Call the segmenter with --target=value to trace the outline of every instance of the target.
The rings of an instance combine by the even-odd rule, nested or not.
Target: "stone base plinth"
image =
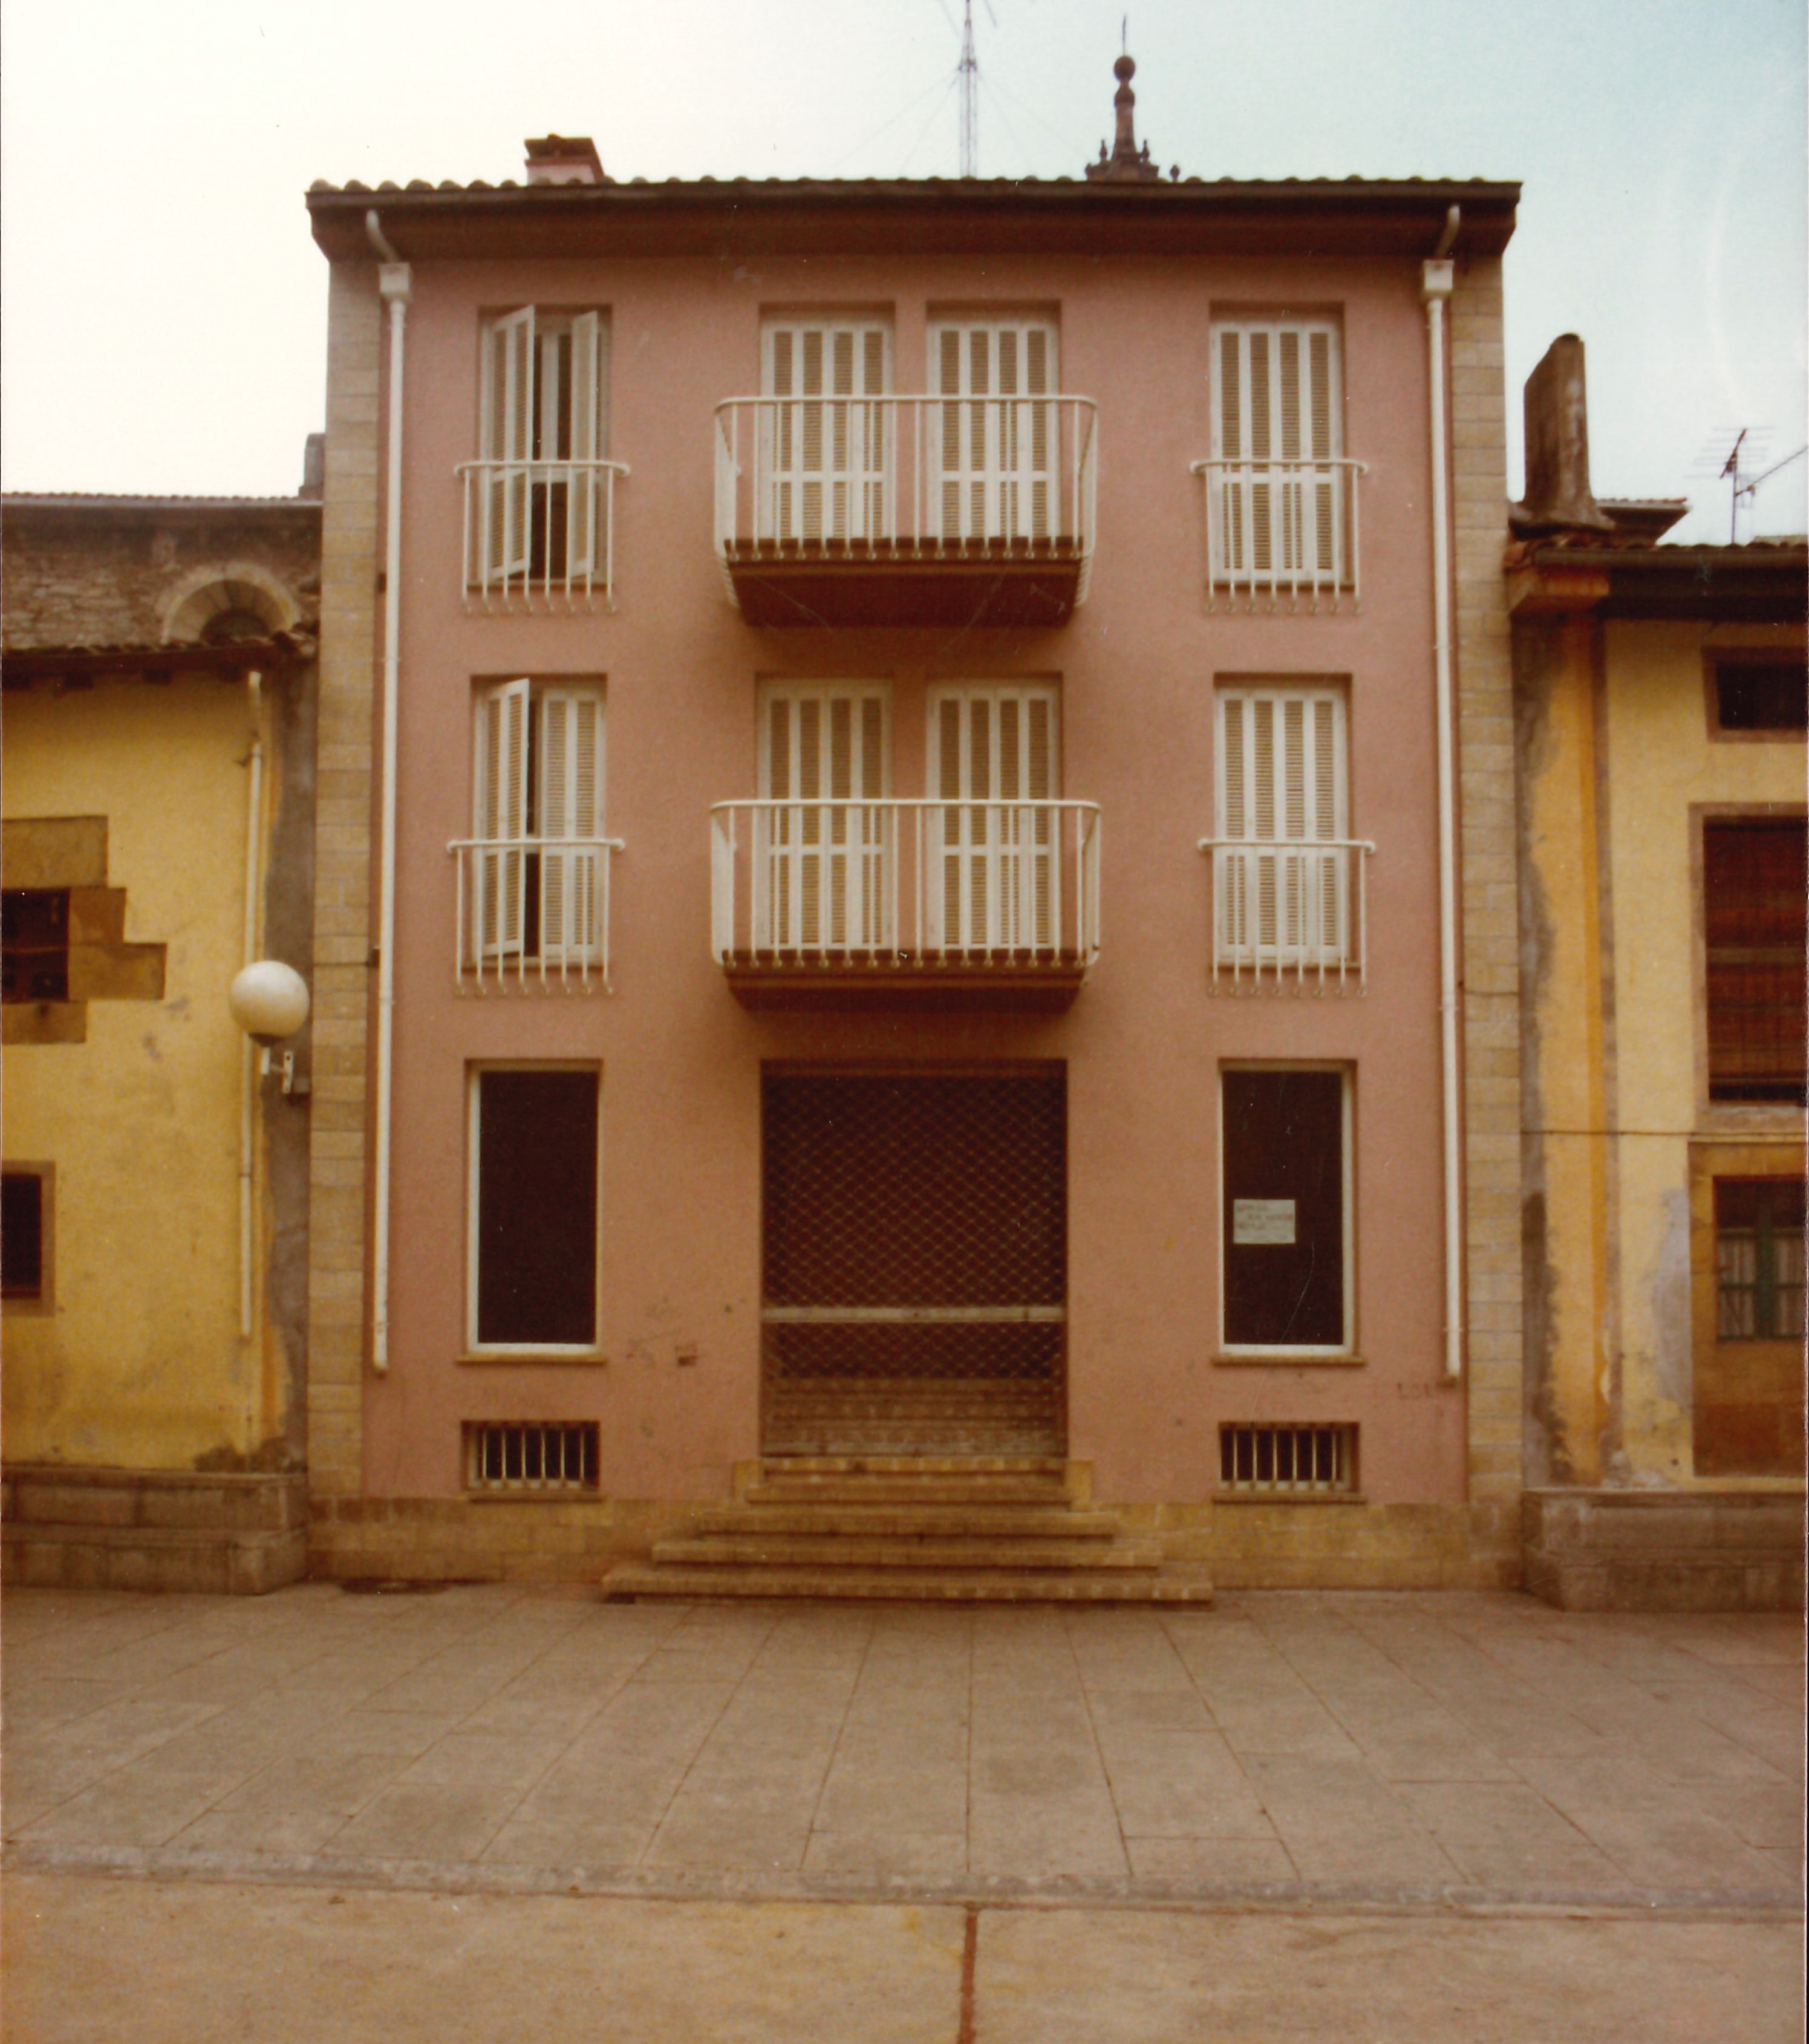
[[[1804,1602],[1805,1490],[1800,1487],[1755,1491],[1722,1488],[1687,1492],[1544,1488],[1524,1493],[1522,1512],[1526,1589],[1563,1609],[1578,1611],[1800,1611]]]

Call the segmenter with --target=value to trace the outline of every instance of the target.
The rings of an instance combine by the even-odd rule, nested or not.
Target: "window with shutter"
[[[756,875],[755,915],[759,949],[793,952],[868,951],[890,946],[890,817],[885,803],[889,782],[888,694],[881,686],[827,684],[772,686],[762,695],[760,784],[770,806],[764,809]]]
[[[934,689],[929,700],[928,752],[931,786],[929,926],[933,945],[947,951],[1047,951],[1056,943],[1060,927],[1058,831],[1051,804],[1059,795],[1058,701],[1054,687],[1034,685],[974,685]]]
[[[538,685],[524,678],[489,688],[478,699],[474,805],[477,839],[471,915],[475,958],[494,964],[538,960],[587,966],[597,962],[603,936],[603,702],[597,689],[563,683]]]
[[[876,321],[832,320],[770,323],[763,336],[763,384],[771,403],[762,409],[766,536],[784,543],[871,542],[889,531],[886,491],[892,425],[888,405],[874,402],[889,394],[891,386],[891,335],[886,325]]]
[[[1057,521],[1054,491],[1058,423],[1048,399],[1058,391],[1056,329],[1045,321],[997,321],[931,325],[928,336],[933,396],[945,401],[935,408],[932,465],[939,536],[944,543],[1048,540]]]
[[[1214,463],[1213,536],[1216,574],[1234,582],[1338,586],[1347,582],[1346,490],[1339,464],[1342,455],[1338,330],[1331,321],[1221,323],[1214,328],[1212,351]]]
[[[1803,819],[1769,817],[1710,818],[1703,825],[1703,881],[1709,1099],[1712,1101],[1803,1105],[1806,1099],[1805,1016],[1806,882],[1809,882]]]
[[[600,311],[552,312],[528,305],[491,319],[484,332],[482,455],[486,464],[484,562],[488,578],[505,583],[513,578],[583,581],[598,572],[603,558],[607,498],[597,466],[608,457],[608,317]]]
[[[1236,686],[1219,690],[1215,884],[1217,958],[1223,962],[1285,969],[1342,962],[1350,954],[1352,926],[1345,706],[1342,692],[1327,687]]]

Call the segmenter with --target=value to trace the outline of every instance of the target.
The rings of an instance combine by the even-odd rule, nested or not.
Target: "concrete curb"
[[[1804,1897],[1786,1890],[1716,1891],[1619,1887],[1584,1889],[1539,1886],[1397,1885],[1346,1883],[1210,1883],[1076,1878],[855,1879],[742,1871],[642,1873],[615,1866],[541,1866],[433,1862],[329,1854],[264,1854],[175,1847],[62,1847],[21,1842],[6,1848],[6,1873],[505,1896],[560,1895],[664,1902],[828,1903],[1001,1908],[1114,1908],[1235,1913],[1343,1913],[1459,1916],[1535,1915],[1802,1919]]]

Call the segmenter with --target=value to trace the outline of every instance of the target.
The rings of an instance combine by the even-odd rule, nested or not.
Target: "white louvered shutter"
[[[487,559],[491,576],[502,579],[528,573],[532,525],[531,477],[528,466],[533,455],[536,341],[534,307],[528,306],[496,318],[488,331],[485,355],[485,455],[499,466],[490,469],[486,505]]]
[[[762,734],[763,789],[769,798],[784,804],[847,803],[849,807],[793,807],[768,811],[760,863],[762,882],[756,914],[768,948],[783,951],[871,951],[889,943],[889,820],[883,809],[887,772],[886,697],[883,690],[832,687],[771,690],[764,700]]]
[[[1216,455],[1233,467],[1220,471],[1216,519],[1221,566],[1237,579],[1342,582],[1343,543],[1340,482],[1333,464],[1342,455],[1336,328],[1328,322],[1223,325],[1216,331],[1214,430]]]
[[[549,961],[589,964],[599,955],[601,928],[601,851],[596,842],[602,834],[603,705],[595,691],[548,688],[539,702],[540,915],[541,956]]]
[[[1058,433],[1054,406],[1046,401],[1058,390],[1056,329],[1043,322],[997,321],[932,327],[929,343],[935,396],[946,401],[936,407],[934,463],[939,486],[935,500],[939,537],[947,542],[1047,540],[1058,522],[1054,488]]]
[[[519,959],[524,955],[528,925],[528,854],[524,841],[529,835],[531,684],[523,678],[491,689],[478,704],[474,800],[478,847],[473,913],[477,955],[487,962]]]
[[[1219,693],[1217,836],[1223,841],[1217,855],[1218,945],[1222,959],[1299,963],[1336,962],[1346,955],[1349,932],[1347,774],[1343,697],[1333,690],[1281,689],[1223,690]]]
[[[606,324],[597,313],[582,313],[572,319],[570,336],[570,367],[563,440],[574,463],[591,463],[606,458],[604,409],[607,394]],[[573,577],[587,577],[595,573],[604,551],[601,524],[605,500],[598,475],[592,470],[581,467],[574,471],[570,485],[567,541],[568,571]]]
[[[934,821],[930,914],[932,942],[943,949],[961,951],[1047,951],[1058,944],[1060,835],[1054,812],[1045,806],[1058,795],[1058,708],[1056,691],[1048,687],[1000,686],[939,689],[930,697],[929,751]]]
[[[870,402],[884,397],[889,389],[890,348],[887,328],[868,322],[826,322],[773,325],[766,332],[764,378],[768,396],[788,402],[765,409],[762,453],[766,473],[765,537],[787,543],[869,542],[886,536],[886,454],[891,429],[887,405]]]

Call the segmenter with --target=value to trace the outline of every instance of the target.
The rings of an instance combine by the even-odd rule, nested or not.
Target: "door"
[[[764,1234],[762,1445],[764,1453],[1058,1454],[1065,1447],[1066,1101],[1064,1068],[766,1074],[763,1097]]]

